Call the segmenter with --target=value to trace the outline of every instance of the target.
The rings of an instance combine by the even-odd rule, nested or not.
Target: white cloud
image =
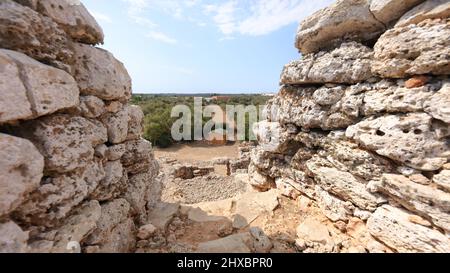
[[[113,22],[111,18],[107,15],[96,11],[89,11],[90,14],[94,17],[96,21],[98,21],[106,23],[111,23]]]
[[[328,6],[334,0],[317,0],[313,1],[309,0],[247,0],[243,1],[229,0],[227,2],[215,5],[205,5],[204,7],[206,14],[212,14],[213,20],[221,32],[225,35],[229,35],[237,33],[244,35],[256,36],[268,34],[290,24],[299,22],[307,16],[321,8]]]
[[[170,37],[162,32],[158,31],[151,31],[147,34],[147,38],[148,37],[157,41],[158,41],[169,44],[176,44],[177,42],[177,40],[171,37]]]

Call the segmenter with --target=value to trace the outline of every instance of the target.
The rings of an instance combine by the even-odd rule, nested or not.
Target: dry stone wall
[[[143,129],[143,114],[139,107],[126,104],[131,95],[131,80],[123,64],[110,53],[94,46],[103,43],[104,36],[100,27],[82,4],[75,0],[0,0],[0,252],[64,252],[79,251],[77,242],[83,252],[125,252],[133,250],[136,227],[145,223],[147,211],[148,189],[158,171],[158,166],[153,156],[151,144],[141,137]]]
[[[281,91],[266,107],[267,120],[257,124],[254,129],[260,144],[252,151],[249,171],[251,184],[261,191],[276,187],[289,197],[306,195],[315,201],[330,220],[344,226],[356,217],[364,221],[371,236],[393,251],[404,252],[450,252],[450,163],[450,51],[450,2],[446,0],[409,1],[397,0],[339,0],[332,5],[312,15],[301,23],[296,37],[296,46],[302,54],[301,58],[286,65],[281,76]]]

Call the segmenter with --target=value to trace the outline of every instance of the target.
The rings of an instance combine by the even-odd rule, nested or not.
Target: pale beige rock
[[[422,0],[370,0],[370,9],[371,13],[375,16],[375,18],[387,25],[395,20],[399,18],[406,12],[418,4],[424,1]]]
[[[205,242],[198,245],[197,252],[200,253],[251,253],[252,237],[250,233],[246,232],[247,233],[242,233],[231,235],[227,237],[220,239],[212,241]]]
[[[135,235],[136,229],[133,219],[129,218],[115,226],[111,231],[110,235],[105,243],[99,247],[98,252],[101,253],[129,253],[133,251],[136,244]]]
[[[432,85],[427,85],[416,88],[407,88],[394,85],[384,89],[375,89],[365,93],[363,111],[365,116],[375,115],[378,113],[382,113],[386,112],[390,113],[409,112],[414,112],[423,111],[425,107],[433,97],[437,95]],[[429,111],[440,109],[440,104]]]
[[[151,143],[143,139],[139,139],[125,142],[125,148],[126,152],[122,155],[121,161],[123,165],[129,174],[135,174],[145,172],[156,168],[154,156]]]
[[[308,242],[319,243],[325,245],[331,242],[332,239],[328,230],[327,226],[320,222],[312,218],[308,218],[300,224],[297,228],[297,236],[302,239]]]
[[[175,215],[179,212],[180,206],[179,204],[165,203],[157,203],[156,206],[150,209],[148,217],[148,221],[157,228],[162,231],[165,231],[167,227]]]
[[[323,190],[320,186],[316,186],[316,200],[319,206],[322,210],[327,218],[334,222],[341,221],[348,221],[351,216],[353,215],[354,207],[350,202],[346,202],[334,196]]]
[[[101,216],[97,219],[96,224],[96,228],[89,237],[85,239],[86,244],[91,245],[102,245],[106,243],[112,239],[112,232],[114,228],[122,222],[126,221],[128,217],[129,213],[130,207],[129,203],[124,199],[116,199],[101,205]]]
[[[313,161],[309,161],[307,164],[308,168],[314,175],[315,181],[325,190],[330,192],[344,200],[349,201],[362,209],[373,211],[383,200],[376,196],[366,190],[366,186],[363,180],[358,178],[347,172],[340,171],[334,168],[325,167],[321,167]]]
[[[0,54],[4,57],[9,57],[10,61],[15,63],[19,71],[18,75],[26,89],[26,94],[32,110],[34,118],[53,113],[59,110],[76,106],[79,104],[79,91],[75,80],[67,72],[42,64],[27,56],[18,52],[7,50],[0,50]]]
[[[154,235],[157,230],[157,228],[151,224],[147,224],[147,225],[142,226],[138,229],[137,238],[144,240],[148,239],[153,235]]]
[[[442,170],[440,173],[433,176],[433,182],[440,186],[444,189],[448,191],[450,191],[450,170]]]
[[[16,3],[10,0],[2,0],[0,3],[0,44],[2,48],[14,50],[22,52],[35,59],[46,63],[50,63],[55,66],[67,69],[66,63],[71,63],[73,56],[73,52],[71,43],[62,29],[54,22],[49,18],[42,15],[29,8]]]
[[[409,219],[410,214],[403,210],[387,205],[377,208],[377,210],[367,222],[367,227],[371,235],[375,237],[390,247],[400,252],[441,252],[445,253],[450,251],[450,241],[447,236],[436,230],[425,227],[411,222]]]
[[[94,147],[107,141],[106,129],[100,122],[79,117],[58,114],[42,118],[36,121],[29,122],[18,128],[19,134],[33,142],[45,159],[45,171],[62,173],[72,171],[78,168],[86,167],[94,157]]]
[[[133,140],[138,139],[142,136],[143,132],[144,124],[144,114],[142,110],[139,106],[133,105],[127,107],[128,117],[128,131],[127,140]]]
[[[262,191],[268,190],[268,189],[272,188],[274,183],[273,179],[266,175],[265,175],[258,170],[253,164],[250,164],[249,169],[249,183],[254,187]]]
[[[12,221],[8,221],[0,224],[0,253],[23,253],[28,252],[27,239],[28,241],[28,232],[24,232],[17,224]]]
[[[276,122],[261,121],[253,125],[253,131],[258,141],[260,148],[266,152],[279,153],[287,154],[298,149],[298,145],[297,145],[291,141],[297,132],[297,128],[282,127],[280,123]]]
[[[450,74],[450,62],[447,57],[450,53],[450,41],[446,38],[450,36],[450,25],[447,20],[436,21],[426,20],[416,25],[410,25],[403,27],[396,27],[384,33],[377,42],[374,48],[375,52],[374,62],[372,64],[372,71],[381,76],[387,78],[403,78],[410,75],[425,74],[442,75],[446,75]]]
[[[128,178],[120,161],[118,160],[116,161],[109,161],[104,164],[104,170],[105,174],[103,179],[100,181],[98,186],[92,194],[91,197],[94,199],[101,201],[111,200],[117,197],[126,191],[127,185],[127,178]]]
[[[105,175],[102,164],[97,162],[87,162],[87,166],[72,172],[52,177],[46,177],[35,191],[31,193],[30,198],[17,208],[15,215],[24,222],[47,227],[52,227],[58,225],[64,218],[68,216],[72,209],[82,203],[94,190]]]
[[[279,96],[269,102],[268,109],[271,121],[277,121],[284,125],[287,124],[294,124],[300,127],[309,129],[316,128],[320,128],[324,130],[330,130],[344,128],[354,123],[361,114],[360,108],[363,104],[364,92],[370,87],[366,84],[361,85],[354,85],[349,87],[343,86],[324,86],[319,88],[315,87],[302,87],[286,86],[282,87]]]
[[[395,27],[400,27],[405,26],[411,24],[415,24],[419,23],[424,20],[428,19],[445,18],[450,18],[450,2],[446,0],[426,0],[425,2],[417,6],[406,13],[402,16],[396,24]]]
[[[108,148],[105,155],[106,157],[109,161],[113,161],[121,159],[121,158],[126,151],[126,145],[124,144],[119,144],[117,145],[113,145],[109,147]]]
[[[129,117],[127,108],[125,108],[120,111],[116,113],[106,113],[101,119],[104,125],[107,129],[108,135],[108,141],[113,144],[118,144],[124,142],[127,138]]]
[[[340,47],[329,52],[321,52],[314,54],[305,55],[301,60],[291,62],[284,67],[281,77],[281,84],[305,84],[328,83],[341,83],[348,84],[362,82],[372,77],[371,68],[371,62],[373,55],[372,50],[361,44],[354,42],[349,42],[341,45]]]
[[[450,125],[450,82],[445,82],[440,90],[436,93],[428,100],[424,104],[424,110],[429,114],[436,119],[442,120],[442,121]]]
[[[445,192],[428,186],[415,183],[402,175],[388,174],[384,174],[381,185],[378,189],[381,192],[388,195],[409,210],[415,212],[424,217],[431,220],[435,225],[440,227],[449,232],[450,230],[450,193]]]
[[[385,26],[373,16],[369,9],[369,1],[363,0],[338,0],[332,5],[313,14],[302,22],[297,32],[296,47],[304,54],[316,52],[322,49],[326,49],[340,44],[344,38],[355,41],[367,41],[376,38],[380,33],[384,31]]]
[[[278,198],[278,194],[276,190],[273,190],[262,193],[254,192],[247,193],[243,195],[236,201],[234,213],[233,218],[233,227],[240,229],[245,227],[249,225],[253,222],[260,216],[265,213],[270,213],[278,207],[279,203]]]
[[[101,28],[92,16],[79,0],[46,0],[28,1],[19,1],[18,2],[24,4],[29,4],[30,7],[35,9],[40,13],[52,19],[63,29],[69,34],[71,38],[81,43],[94,44],[103,43],[104,36]]]
[[[103,114],[105,110],[104,109],[105,105],[103,101],[100,99],[94,96],[81,96],[80,99],[80,104],[77,108],[77,113],[82,116],[88,118],[97,118]]]
[[[101,215],[101,207],[97,201],[93,200],[85,204],[78,208],[74,215],[67,219],[61,228],[58,229],[55,238],[56,243],[52,249],[52,252],[60,253],[64,253],[71,252],[70,245],[71,241],[72,242],[79,244],[97,227],[97,222]]]
[[[350,138],[358,142],[366,148],[386,157],[402,162],[408,166],[421,170],[438,170],[445,164],[450,157],[450,152],[449,145],[444,136],[441,135],[440,130],[448,130],[448,126],[435,124],[429,115],[422,113],[412,113],[405,115],[387,115],[377,118],[368,118],[355,125],[348,128],[345,135]]]
[[[0,78],[0,88],[1,92],[0,101],[0,123],[4,123],[12,121],[27,119],[32,118],[33,114],[30,103],[27,96],[27,90],[20,76],[20,70],[19,68],[12,58],[5,54],[6,50],[0,50],[0,69],[2,72]]]
[[[73,66],[74,76],[80,89],[81,94],[86,95],[93,95],[105,100],[127,100],[131,95],[131,79],[123,64],[114,58],[112,54],[102,49],[80,44],[75,44],[75,63]],[[95,74],[95,78],[91,76]]]
[[[28,194],[38,187],[43,174],[44,162],[43,156],[37,150],[32,143],[27,140],[3,134],[0,133],[0,216],[10,213],[20,205],[26,199]]]
[[[149,187],[152,183],[155,176],[155,174],[152,169],[151,171],[138,174],[132,176],[128,178],[128,182],[123,198],[129,202],[131,206],[132,212],[142,218],[145,218],[146,212],[145,207],[147,203],[148,198],[147,197]]]

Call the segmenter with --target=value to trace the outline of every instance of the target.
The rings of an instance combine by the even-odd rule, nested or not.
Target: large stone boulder
[[[80,89],[81,94],[86,95],[93,95],[105,100],[126,100],[130,98],[131,94],[131,80],[126,69],[122,63],[115,59],[113,55],[105,50],[82,44],[75,44],[75,63],[73,67],[74,76]]]
[[[328,52],[321,52],[314,54],[305,55],[301,60],[291,62],[285,66],[281,76],[281,84],[311,84],[334,83],[339,83],[350,84],[364,81],[372,77],[371,68],[371,64],[373,53],[371,49],[361,44],[355,42],[343,43],[339,48]]]
[[[329,49],[338,46],[345,40],[349,40],[361,42],[371,40],[377,38],[385,29],[384,24],[374,17],[369,8],[370,4],[368,0],[338,0],[332,5],[315,13],[306,19],[301,23],[297,33],[296,46],[303,54],[315,53],[323,49]]]
[[[17,224],[11,221],[0,224],[0,253],[24,253],[28,251],[27,241],[29,236],[28,232],[24,232]]]
[[[2,48],[16,50],[26,54],[34,59],[60,67],[68,69],[66,64],[72,62],[73,55],[73,51],[70,40],[67,37],[65,32],[54,22],[49,18],[42,15],[29,8],[16,3],[11,0],[2,0],[0,3],[0,44]]]
[[[72,76],[64,71],[42,64],[27,56],[21,53],[13,51],[0,49],[0,66],[5,69],[6,74],[0,76],[0,83],[2,87],[2,95],[0,99],[1,111],[0,118],[0,122],[8,122],[20,119],[28,119],[50,114],[62,109],[73,107],[79,105],[79,91],[76,83]]]
[[[370,234],[390,247],[400,252],[434,252],[445,253],[450,251],[450,242],[447,236],[438,231],[422,225],[412,222],[413,215],[404,210],[387,205],[377,208],[377,211],[368,219],[367,226]]]
[[[450,17],[450,2],[447,0],[426,0],[425,2],[415,7],[403,15],[398,21],[394,27],[401,27],[406,26],[412,24],[417,24],[427,19],[448,18]]]
[[[424,1],[425,0],[370,0],[370,10],[374,17],[378,20],[382,22],[383,24],[388,25],[402,16],[406,12],[412,8],[416,5]]]
[[[10,213],[26,200],[28,194],[38,187],[43,174],[44,161],[43,157],[30,141],[23,139],[3,134],[0,134],[0,216]]]
[[[374,61],[372,65],[372,71],[380,76],[388,78],[403,78],[412,75],[423,74],[442,75],[446,75],[450,74],[450,61],[447,57],[450,53],[450,42],[448,38],[450,35],[450,28],[449,19],[426,20],[417,24],[413,24],[401,27],[396,27],[384,33],[377,42],[374,48],[375,52]]]
[[[103,43],[104,36],[101,28],[95,20],[93,16],[89,13],[83,4],[78,0],[14,0],[17,2],[26,5],[40,13],[52,19],[63,29],[69,34],[72,39],[79,42],[89,44],[94,44]]]
[[[444,138],[448,136],[448,125],[443,125],[433,122],[432,117],[424,113],[411,113],[404,115],[386,115],[377,118],[373,117],[366,119],[355,125],[348,128],[346,132],[347,137],[351,138],[366,148],[394,160],[401,162],[410,167],[426,171],[432,171],[440,169],[447,161],[450,157],[449,142]]]
[[[107,141],[106,129],[100,122],[79,117],[59,114],[45,117],[35,121],[31,121],[24,124],[17,128],[18,134],[30,140],[34,143],[45,159],[45,172],[51,172],[63,173],[87,166],[94,159],[94,147]]]

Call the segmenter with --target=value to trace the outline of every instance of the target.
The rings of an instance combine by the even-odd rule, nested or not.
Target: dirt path
[[[238,143],[220,146],[213,146],[202,143],[191,143],[189,144],[176,144],[168,148],[163,149],[159,148],[155,148],[155,154],[156,158],[171,158],[176,159],[180,162],[187,163],[191,163],[194,161],[209,161],[218,158],[224,157],[234,159],[238,157]]]

